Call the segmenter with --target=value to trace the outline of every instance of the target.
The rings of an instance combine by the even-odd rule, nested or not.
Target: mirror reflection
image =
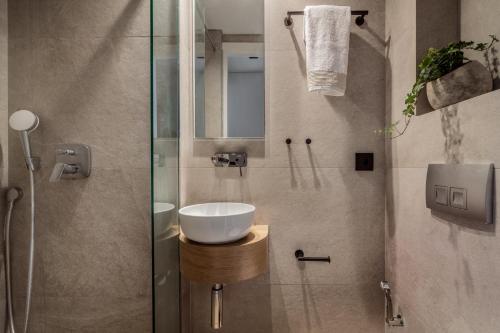
[[[195,72],[194,76],[195,138],[264,138],[265,111],[264,36],[264,0],[195,0],[194,27],[195,55],[194,64]]]

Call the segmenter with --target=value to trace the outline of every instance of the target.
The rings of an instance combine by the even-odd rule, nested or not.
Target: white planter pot
[[[472,61],[437,79],[426,84],[426,90],[429,103],[435,109],[439,109],[480,95],[492,91],[493,87],[493,82],[491,74],[482,64],[477,61]]]

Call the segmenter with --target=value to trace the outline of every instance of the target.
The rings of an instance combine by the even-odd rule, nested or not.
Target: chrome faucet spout
[[[238,167],[240,172],[240,176],[243,176],[242,168],[247,166],[247,154],[244,152],[238,152],[236,153],[217,153],[212,156],[211,160],[215,167]]]

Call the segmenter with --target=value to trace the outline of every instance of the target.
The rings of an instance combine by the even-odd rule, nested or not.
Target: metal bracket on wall
[[[381,288],[384,292],[386,304],[386,316],[385,320],[388,326],[404,326],[404,322],[401,314],[394,315],[393,308],[391,293],[390,285],[389,285],[388,281],[381,281],[380,284]]]

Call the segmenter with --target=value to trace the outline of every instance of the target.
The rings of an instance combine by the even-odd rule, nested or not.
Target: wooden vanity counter
[[[184,277],[195,282],[210,283],[233,283],[253,278],[258,276],[268,271],[268,225],[254,225],[248,235],[244,238],[235,242],[224,244],[204,244],[195,242],[188,239],[181,233],[179,237],[180,241],[180,270]]]

